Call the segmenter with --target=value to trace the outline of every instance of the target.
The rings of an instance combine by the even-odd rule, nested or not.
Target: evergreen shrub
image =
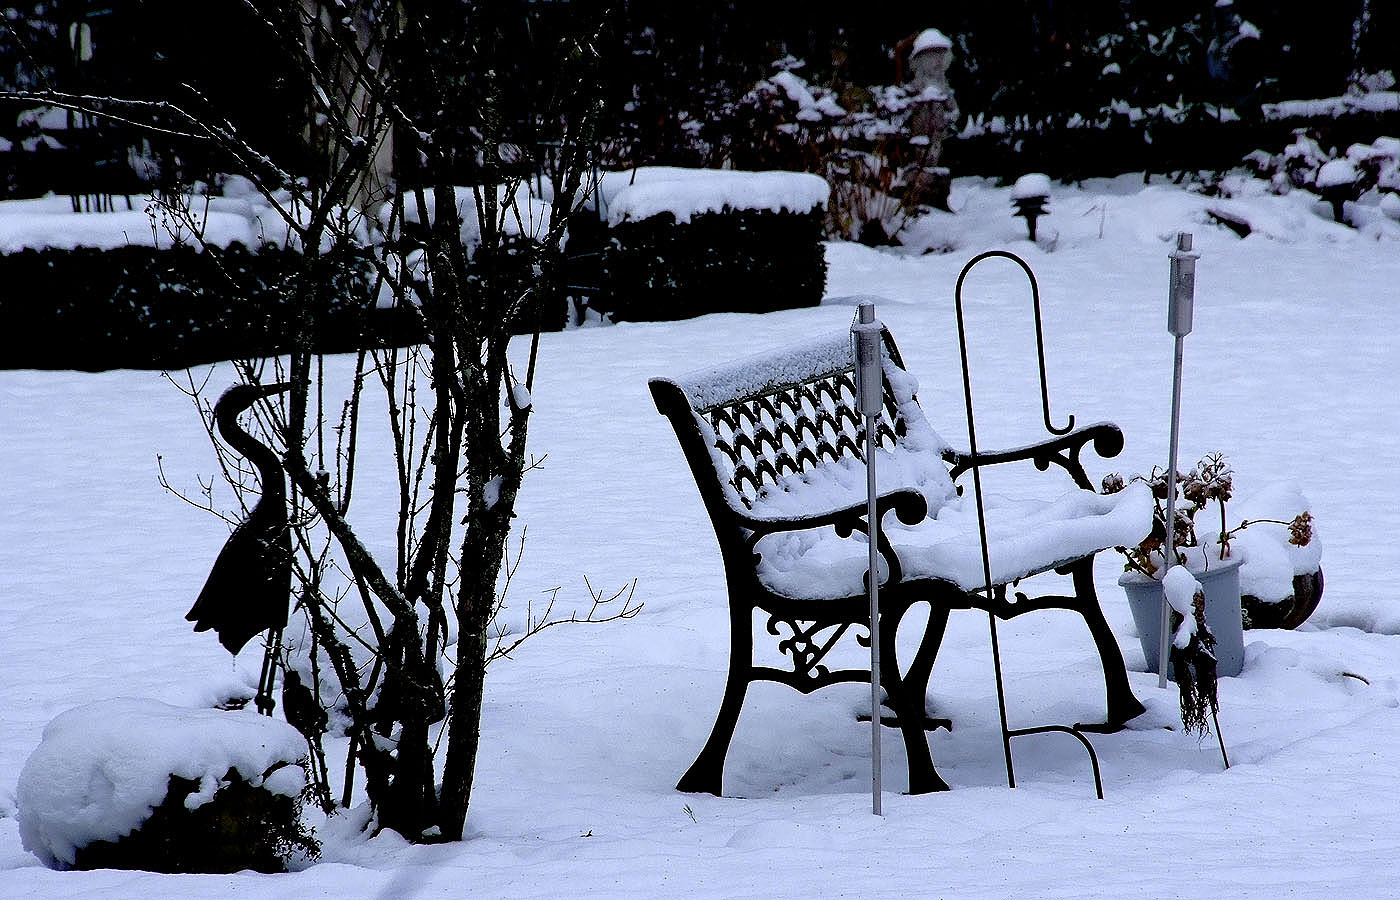
[[[199,781],[170,775],[168,794],[141,826],[115,841],[96,841],[77,849],[73,868],[84,870],[103,868],[134,869],[168,873],[226,874],[249,869],[263,873],[286,872],[288,862],[299,855],[312,859],[319,857],[319,843],[300,819],[302,800],[255,787],[231,767],[214,797],[190,810],[185,800],[199,788]]]
[[[824,292],[827,268],[823,248],[823,209],[800,213],[729,209],[694,215],[682,224],[669,211],[638,221],[624,221],[611,228],[603,257],[602,288],[591,305],[618,320],[647,321],[678,320],[716,312],[758,313],[818,305]]]

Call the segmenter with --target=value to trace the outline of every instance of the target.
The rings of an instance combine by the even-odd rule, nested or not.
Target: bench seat
[[[989,494],[986,504],[987,532],[993,585],[1004,585],[1036,573],[1052,570],[1108,547],[1135,544],[1150,531],[1152,502],[1149,488],[1137,483],[1117,495],[1098,495],[1075,489],[1052,500],[1007,498]],[[844,540],[828,528],[766,534],[754,545],[761,558],[756,573],[766,588],[781,596],[814,600],[833,599],[861,592],[869,559],[863,534]],[[986,588],[975,506],[970,496],[930,504],[929,517],[915,525],[905,525],[890,515],[881,527],[899,559],[905,581],[930,580],[950,582],[963,591],[980,591]],[[882,585],[889,573],[881,572]],[[885,474],[877,469],[877,481]]]

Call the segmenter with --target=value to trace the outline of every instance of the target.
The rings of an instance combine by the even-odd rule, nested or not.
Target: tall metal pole
[[[851,327],[856,347],[858,405],[865,422],[865,457],[867,472],[867,516],[869,527],[868,585],[870,634],[871,711],[872,737],[872,813],[882,816],[881,797],[881,711],[879,609],[879,553],[880,523],[877,506],[876,459],[878,426],[883,407],[880,343],[883,326],[875,317],[874,304],[867,302],[859,304],[857,320]]]
[[[1200,254],[1192,252],[1192,234],[1183,232],[1177,234],[1177,247],[1169,256],[1171,260],[1168,318],[1168,329],[1175,339],[1169,457],[1167,480],[1167,503],[1164,545],[1164,573],[1176,564],[1175,531],[1176,492],[1184,338],[1192,329],[1194,297],[1195,263]],[[1158,654],[1159,688],[1166,688],[1168,680],[1168,659],[1170,640],[1170,607],[1164,588],[1161,612]]]

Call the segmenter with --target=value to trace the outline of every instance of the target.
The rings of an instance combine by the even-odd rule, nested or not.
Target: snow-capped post
[[[1012,201],[1016,208],[1013,216],[1026,218],[1029,239],[1033,244],[1036,240],[1036,224],[1039,217],[1048,213],[1047,206],[1051,189],[1049,177],[1040,173],[1032,173],[1019,177],[1013,188]]]
[[[1192,251],[1192,234],[1179,231],[1176,248],[1171,253],[1168,317],[1168,329],[1175,341],[1169,452],[1166,517],[1164,543],[1164,568],[1168,573],[1175,562],[1175,508],[1182,373],[1183,369],[1184,338],[1192,329],[1194,299],[1195,261],[1200,255]],[[1167,687],[1170,632],[1170,605],[1164,590],[1162,603],[1158,661],[1160,689]]]
[[[877,508],[876,455],[879,420],[883,410],[880,344],[883,325],[876,318],[873,302],[861,302],[851,330],[856,350],[856,373],[859,409],[864,419],[865,429],[865,459],[867,471],[867,516],[869,524],[868,543],[869,548],[867,590],[869,598],[872,747],[872,813],[881,816],[881,753],[880,744],[881,710],[879,618],[878,594],[879,588],[879,545],[880,524]]]

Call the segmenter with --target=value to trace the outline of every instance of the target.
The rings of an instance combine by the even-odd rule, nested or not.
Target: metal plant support
[[[1025,261],[1011,252],[995,250],[975,256],[962,270],[955,286],[955,301],[962,369],[972,473],[985,585],[982,589],[991,606],[996,600],[992,577],[977,445],[962,295],[964,283],[971,270],[984,260],[997,257],[1008,259],[1019,265],[1028,278],[1031,288],[1044,426],[1051,435],[1065,435],[1073,429],[1075,420],[1072,414],[1063,428],[1056,428],[1051,422],[1038,285],[1033,272]],[[1098,759],[1092,745],[1084,735],[1080,726],[1049,725],[1012,729],[1008,726],[996,615],[988,611],[990,635],[1005,760],[1009,787],[1016,787],[1010,740],[1015,737],[1053,732],[1063,732],[1075,737],[1085,748],[1089,756],[1098,798],[1103,799],[1102,781]]]
[[[883,410],[882,381],[880,347],[883,324],[876,319],[874,303],[862,302],[851,328],[857,363],[858,408],[864,419],[865,455],[867,474],[868,563],[867,590],[869,599],[872,750],[872,813],[881,816],[881,703],[879,617],[879,564],[880,522],[877,507],[876,458],[879,420]]]

